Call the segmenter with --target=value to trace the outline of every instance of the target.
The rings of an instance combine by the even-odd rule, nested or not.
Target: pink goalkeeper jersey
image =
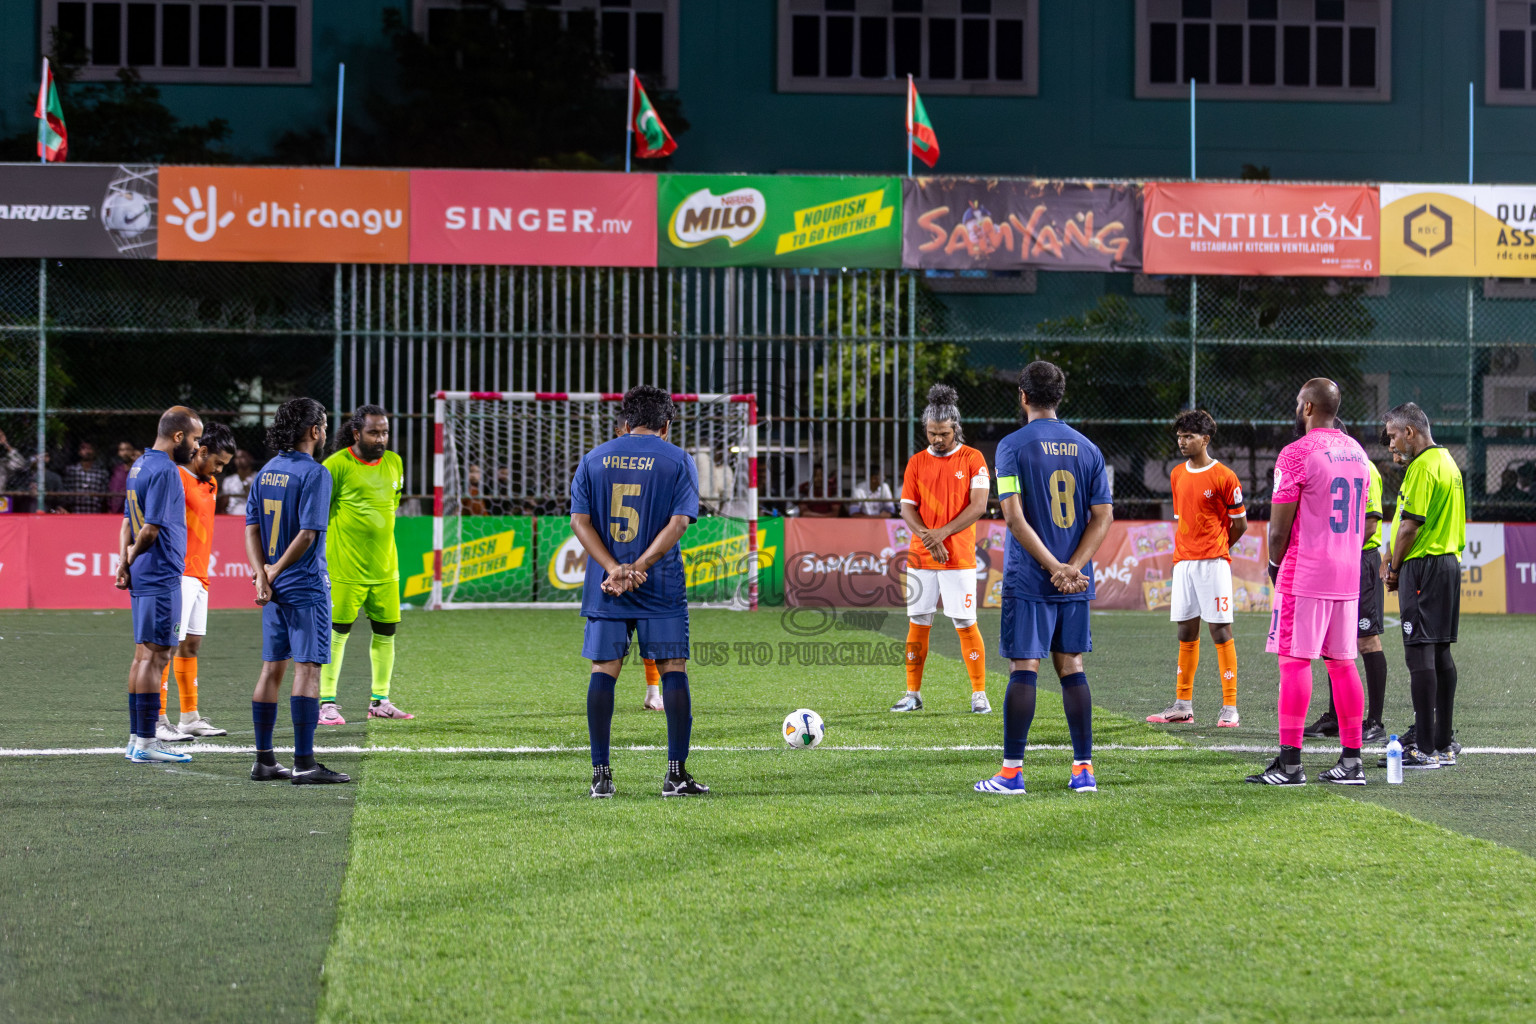
[[[1284,593],[1307,597],[1340,599],[1359,596],[1360,552],[1363,544],[1364,511],[1371,491],[1367,456],[1357,441],[1338,430],[1317,428],[1283,448],[1276,461],[1272,501],[1279,503],[1298,503],[1289,545],[1278,574],[1277,589]]]

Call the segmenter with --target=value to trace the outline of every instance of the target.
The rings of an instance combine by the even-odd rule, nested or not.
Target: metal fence
[[[0,260],[0,429],[17,454],[0,449],[0,472],[16,508],[90,505],[55,493],[63,479],[37,474],[21,455],[47,451],[53,471],[74,459],[83,440],[110,462],[120,442],[149,443],[159,411],[179,401],[232,425],[242,446],[262,457],[264,424],[281,400],[308,393],[337,411],[376,401],[392,411],[410,500],[430,494],[431,394],[437,390],[617,391],[642,381],[685,392],[753,392],[759,396],[762,497],[766,511],[836,514],[876,472],[899,493],[899,472],[922,439],[918,417],[928,385],[941,379],[959,387],[967,438],[987,452],[1018,421],[1016,370],[1032,357],[1051,358],[1068,370],[1070,388],[1061,413],[1105,448],[1123,515],[1161,515],[1174,450],[1170,420],[1191,403],[1209,409],[1220,423],[1216,454],[1236,468],[1262,514],[1274,455],[1290,437],[1295,391],[1308,376],[1333,376],[1345,389],[1345,414],[1391,479],[1390,457],[1376,439],[1382,412],[1403,400],[1419,401],[1465,471],[1474,514],[1483,518],[1536,519],[1536,290],[1529,283],[1400,278],[1350,282],[1319,279],[1167,278],[1087,274],[937,277],[913,271],[272,265]]]

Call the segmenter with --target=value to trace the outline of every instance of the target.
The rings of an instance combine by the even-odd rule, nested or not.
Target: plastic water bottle
[[[1403,748],[1397,735],[1393,734],[1390,738],[1386,748],[1387,762],[1387,784],[1401,784],[1403,780]]]

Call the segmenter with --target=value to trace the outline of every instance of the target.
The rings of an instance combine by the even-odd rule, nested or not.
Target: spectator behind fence
[[[224,506],[219,510],[224,514],[245,515],[247,496],[257,471],[257,467],[250,453],[243,449],[238,449],[231,464],[231,471],[226,472],[219,491],[225,496]]]
[[[15,496],[5,493],[16,489],[15,481],[26,467],[26,457],[10,445],[4,432],[0,430],[0,512],[15,511]]]
[[[459,514],[463,516],[483,516],[487,514],[487,507],[482,495],[483,472],[478,464],[470,464],[467,469],[467,479],[465,492],[459,503]]]
[[[895,517],[896,511],[892,500],[893,496],[890,485],[883,480],[882,473],[878,470],[870,473],[867,484],[861,482],[854,486],[853,497],[860,499],[885,499],[883,500],[865,500],[850,507],[850,513],[855,516],[874,517]]]
[[[28,513],[39,510],[36,499],[36,465],[40,460],[44,468],[45,509],[49,512],[70,512],[61,493],[64,489],[60,475],[48,467],[51,458],[46,453],[27,459],[25,468],[12,476],[9,484],[14,491],[27,492],[12,499],[14,511]]]
[[[81,440],[77,450],[78,461],[66,467],[61,474],[64,507],[70,512],[78,514],[92,514],[105,512],[107,505],[107,493],[110,489],[110,473],[100,461],[93,443]]]
[[[842,513],[842,505],[834,501],[818,501],[809,499],[832,496],[838,489],[838,479],[836,474],[827,474],[823,462],[817,461],[813,466],[811,478],[801,483],[798,488],[798,506],[800,515],[809,518],[824,518],[839,517]]]
[[[120,441],[117,446],[117,462],[112,468],[108,486],[110,494],[107,504],[107,511],[112,514],[121,514],[124,508],[129,470],[135,461],[143,454],[143,450],[129,441]]]

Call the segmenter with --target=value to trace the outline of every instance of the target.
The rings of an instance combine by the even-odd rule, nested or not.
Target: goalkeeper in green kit
[[[387,411],[376,405],[364,405],[337,431],[337,450],[323,463],[333,480],[329,526],[326,535],[326,559],[331,579],[332,623],[331,662],[321,668],[319,725],[346,724],[336,699],[346,642],[360,611],[367,615],[372,633],[370,648],[372,691],[368,718],[413,719],[389,700],[397,629],[401,618],[400,607],[398,557],[394,535],[395,517],[403,489],[403,462],[398,454],[388,449],[390,426]]]

